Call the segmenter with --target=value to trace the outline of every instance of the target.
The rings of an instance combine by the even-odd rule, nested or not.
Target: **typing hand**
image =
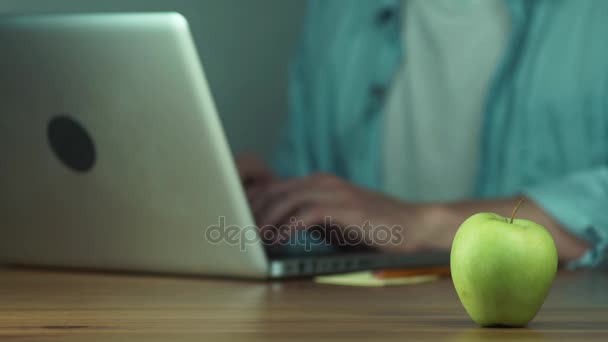
[[[405,203],[380,193],[358,187],[335,176],[326,174],[316,174],[307,177],[267,183],[262,190],[254,194],[250,198],[252,208],[259,226],[265,229],[269,227],[293,226],[295,221],[299,227],[308,228],[312,226],[326,226],[328,219],[335,226],[358,231],[360,237],[365,236],[368,240],[364,241],[371,245],[386,250],[414,251],[426,248],[424,241],[429,239],[430,230],[424,231],[424,222],[423,218],[424,206]]]

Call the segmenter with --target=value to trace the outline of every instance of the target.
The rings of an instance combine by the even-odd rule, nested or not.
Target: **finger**
[[[265,190],[264,191],[265,186],[260,184],[255,184],[257,185],[252,185],[245,188],[247,198],[249,203],[251,204],[255,199],[259,197],[263,194]]]
[[[341,246],[373,246],[373,233],[366,226],[361,224],[359,220],[359,214],[350,207],[338,206],[326,208],[313,208],[303,211],[297,219],[304,226],[309,227],[322,226],[325,232],[325,235],[329,242]]]
[[[333,191],[339,186],[339,181],[337,177],[324,174],[314,174],[309,176],[300,178],[295,178],[280,182],[275,183],[266,188],[266,192],[254,201],[252,209],[257,216],[266,211],[272,204],[283,200],[293,193],[296,193],[302,191],[311,191],[315,190],[321,192]]]
[[[309,227],[320,226],[326,229],[341,229],[346,226],[352,224],[350,210],[339,205],[338,203],[333,205],[319,206],[310,206],[304,207],[297,211],[294,217],[289,220],[297,222],[299,227]]]
[[[259,218],[267,207],[271,206],[271,204],[280,201],[282,198],[286,197],[289,192],[299,188],[301,183],[303,183],[307,180],[304,178],[295,178],[284,181],[268,183],[258,194],[257,193],[255,198],[252,198],[251,209],[255,216]]]
[[[250,209],[253,214],[256,215],[257,207],[264,201],[270,186],[274,181],[271,181],[267,183],[258,183],[252,184],[248,186],[245,186],[245,191],[249,206]]]
[[[255,210],[253,210],[253,208],[259,199],[264,194],[265,190],[263,185],[255,185],[248,187],[246,190],[247,201],[250,209],[250,211],[255,220],[255,222],[259,225],[258,215],[257,215]]]
[[[260,223],[263,225],[274,225],[276,226],[287,223],[288,219],[299,209],[308,206],[317,206],[321,207],[326,206],[330,206],[337,195],[324,192],[320,192],[312,189],[310,190],[302,190],[290,193],[284,198],[269,204],[260,214]]]

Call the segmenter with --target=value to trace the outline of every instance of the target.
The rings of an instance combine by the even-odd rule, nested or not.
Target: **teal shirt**
[[[506,0],[512,17],[512,31],[509,45],[494,76],[484,109],[480,160],[477,170],[475,198],[492,198],[524,194],[533,199],[573,234],[587,241],[591,247],[583,257],[570,265],[608,268],[608,37],[608,0]],[[383,107],[388,88],[403,59],[407,57],[407,47],[402,45],[401,35],[400,0],[359,1],[351,0],[311,0],[298,52],[290,71],[288,121],[276,155],[275,168],[286,177],[307,175],[313,172],[330,172],[361,186],[382,191]]]

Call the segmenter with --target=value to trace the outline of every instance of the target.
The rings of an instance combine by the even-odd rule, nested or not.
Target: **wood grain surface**
[[[608,341],[608,274],[587,272],[560,272],[543,308],[529,327],[522,329],[477,328],[469,319],[459,301],[449,278],[426,284],[385,288],[356,288],[316,284],[309,280],[295,280],[272,283],[191,278],[17,269],[0,269],[0,341],[327,341],[554,341]]]

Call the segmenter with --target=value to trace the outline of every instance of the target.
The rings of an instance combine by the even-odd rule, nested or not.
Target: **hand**
[[[292,218],[300,221],[305,228],[325,223],[326,216],[340,227],[360,227],[361,231],[383,227],[401,227],[399,243],[376,245],[379,249],[406,252],[425,250],[449,250],[456,232],[462,222],[474,213],[483,212],[494,212],[508,217],[520,197],[497,199],[489,199],[443,203],[414,204],[403,202],[382,194],[355,186],[335,176],[324,174],[317,174],[308,177],[286,181],[275,181],[267,183],[261,191],[251,196],[251,204],[260,228],[269,225],[277,227],[290,224]],[[571,234],[534,202],[528,201],[529,205],[522,207],[519,216],[535,221],[546,227],[555,239],[560,260],[564,261],[578,259],[589,247],[588,243]]]
[[[267,184],[264,189],[251,199],[251,204],[259,226],[263,228],[266,226],[279,227],[297,222],[305,227],[320,225],[330,219],[332,224],[342,228],[346,227],[359,229],[362,236],[372,237],[366,240],[373,246],[385,250],[414,251],[425,249],[432,249],[435,231],[425,223],[426,206],[405,203],[380,193],[358,187],[332,175],[324,174],[316,174],[308,177]],[[384,233],[390,232],[401,236],[392,236],[388,240],[383,238],[376,239],[374,234],[381,226]]]

